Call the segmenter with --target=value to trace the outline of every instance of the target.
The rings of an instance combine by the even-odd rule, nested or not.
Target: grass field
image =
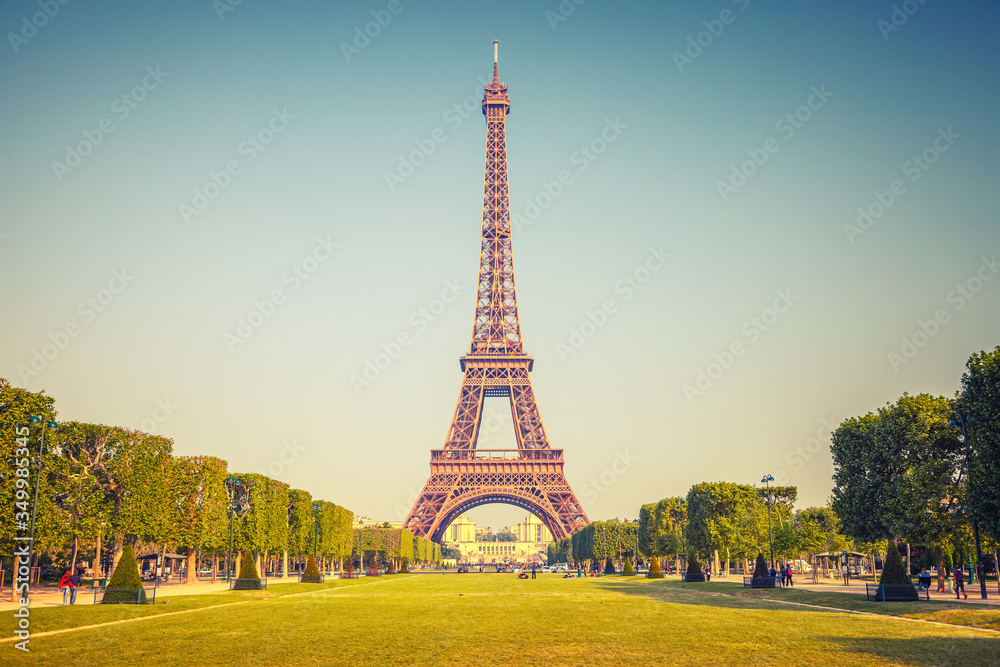
[[[513,575],[463,575],[404,575],[318,585],[282,584],[260,592],[235,592],[174,598],[170,603],[140,607],[125,605],[38,609],[32,616],[31,654],[23,657],[10,643],[0,644],[4,664],[127,665],[305,664],[396,665],[739,665],[996,665],[1000,660],[1000,631],[819,609],[799,605],[817,605],[893,614],[914,614],[951,624],[1000,625],[996,612],[942,603],[879,605],[854,596],[793,591],[748,591],[729,583],[703,585],[613,577],[581,580],[543,574],[538,580],[516,580]],[[40,632],[103,624],[45,635]],[[10,637],[10,619],[0,625]]]

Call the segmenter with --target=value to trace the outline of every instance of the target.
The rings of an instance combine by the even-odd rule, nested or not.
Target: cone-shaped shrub
[[[753,578],[761,578],[770,576],[770,573],[762,553],[758,553],[755,563],[755,568],[753,574]]]
[[[386,574],[393,575],[391,574],[396,574],[396,572],[394,560],[390,559],[388,563]]]
[[[405,574],[409,573],[408,567],[408,563],[407,559],[403,559],[402,562],[401,567],[399,571],[400,574]]]
[[[138,569],[133,547],[125,544],[122,555],[114,571],[107,587],[102,601],[106,603],[136,603],[138,598],[139,603],[144,604],[146,599]]]
[[[635,573],[632,564],[631,559],[626,559],[622,574],[624,576],[634,576]]]
[[[349,559],[346,564],[345,568],[345,572],[348,574],[352,574],[354,573],[354,569],[353,560]]]
[[[251,550],[244,550],[242,554],[242,559],[240,571],[238,579],[260,579]]]
[[[692,551],[688,557],[687,573],[699,575],[703,574],[702,570],[701,565],[696,555]]]
[[[647,574],[647,578],[663,578],[663,574],[660,562],[658,556],[653,556],[651,562],[649,570]]]
[[[306,569],[301,578],[301,583],[323,583],[323,578],[320,573],[319,568],[314,555],[310,555],[309,558]]]
[[[888,547],[883,570],[879,583],[883,584],[906,585],[912,585],[912,581],[905,571],[905,565],[898,549],[895,543],[890,541]]]
[[[616,572],[612,559],[607,556],[604,569],[604,574],[615,574]]]

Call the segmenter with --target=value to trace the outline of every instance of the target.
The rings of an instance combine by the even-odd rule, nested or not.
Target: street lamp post
[[[314,559],[316,558],[318,546],[318,524],[320,505],[319,503],[313,503],[314,515]]]
[[[680,499],[677,504],[681,507],[682,512],[679,518],[679,522],[681,534],[682,546],[682,562],[681,567],[685,569],[687,565],[686,548],[683,530],[683,519],[684,521],[683,509],[686,500]],[[677,573],[681,575],[681,572]]]
[[[967,434],[966,423],[972,420],[968,414],[957,411],[954,415],[956,418],[949,423],[949,427],[953,428],[957,425],[961,426],[965,450],[965,454],[967,469],[967,489],[971,489],[971,459],[969,439]],[[975,570],[980,584],[982,600],[988,599],[986,584],[983,577],[982,566],[982,553],[977,518],[974,510],[970,509],[977,559]]]
[[[765,474],[760,482],[765,483],[767,491],[768,517],[769,544],[770,552],[770,563],[772,570],[774,567],[774,557],[773,542],[771,518],[771,497],[769,489],[769,482],[774,481],[774,477],[769,474]]]
[[[45,432],[46,428],[57,428],[58,424],[54,421],[49,421],[42,424],[37,459],[37,468],[35,489],[29,533],[28,558],[29,573],[28,578],[30,584],[31,576],[31,561],[33,548],[40,483],[40,478],[43,465],[42,462],[42,454]],[[41,417],[36,416],[29,417],[29,423],[37,424],[42,423]]]

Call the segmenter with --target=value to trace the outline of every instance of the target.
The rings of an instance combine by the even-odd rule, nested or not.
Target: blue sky
[[[482,80],[491,77],[492,39],[500,39],[500,71],[512,98],[507,133],[521,322],[540,410],[553,446],[565,449],[568,475],[591,518],[635,517],[639,505],[714,479],[754,483],[767,471],[800,488],[800,506],[823,504],[830,492],[829,426],[910,392],[953,393],[969,353],[997,346],[1000,287],[992,257],[1000,251],[997,183],[997,10],[991,2],[957,2],[870,2],[563,3],[559,3],[303,2],[222,4],[203,0],[148,7],[130,3],[2,2],[0,177],[1,376],[56,397],[61,418],[141,427],[172,436],[177,454],[217,454],[237,470],[262,471],[361,513],[394,520],[427,478],[428,450],[442,446],[462,378],[456,359],[469,348],[478,252],[485,128],[478,106]],[[366,387],[350,382],[402,333],[412,340]],[[497,526],[515,521],[521,510],[482,508],[475,517]],[[507,422],[490,435],[490,446],[513,442]]]

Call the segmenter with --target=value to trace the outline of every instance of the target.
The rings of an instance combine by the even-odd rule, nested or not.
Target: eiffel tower
[[[431,450],[430,476],[403,525],[415,534],[438,542],[449,524],[464,512],[483,504],[506,503],[526,509],[543,521],[557,540],[590,523],[565,477],[563,450],[551,449],[538,410],[529,376],[534,359],[524,353],[517,307],[512,253],[505,132],[505,120],[510,108],[508,88],[498,77],[497,44],[494,40],[493,80],[484,89],[482,108],[487,127],[480,265],[475,316],[470,353],[459,358],[464,379],[444,448]],[[486,396],[509,398],[518,449],[476,449],[476,445]]]

